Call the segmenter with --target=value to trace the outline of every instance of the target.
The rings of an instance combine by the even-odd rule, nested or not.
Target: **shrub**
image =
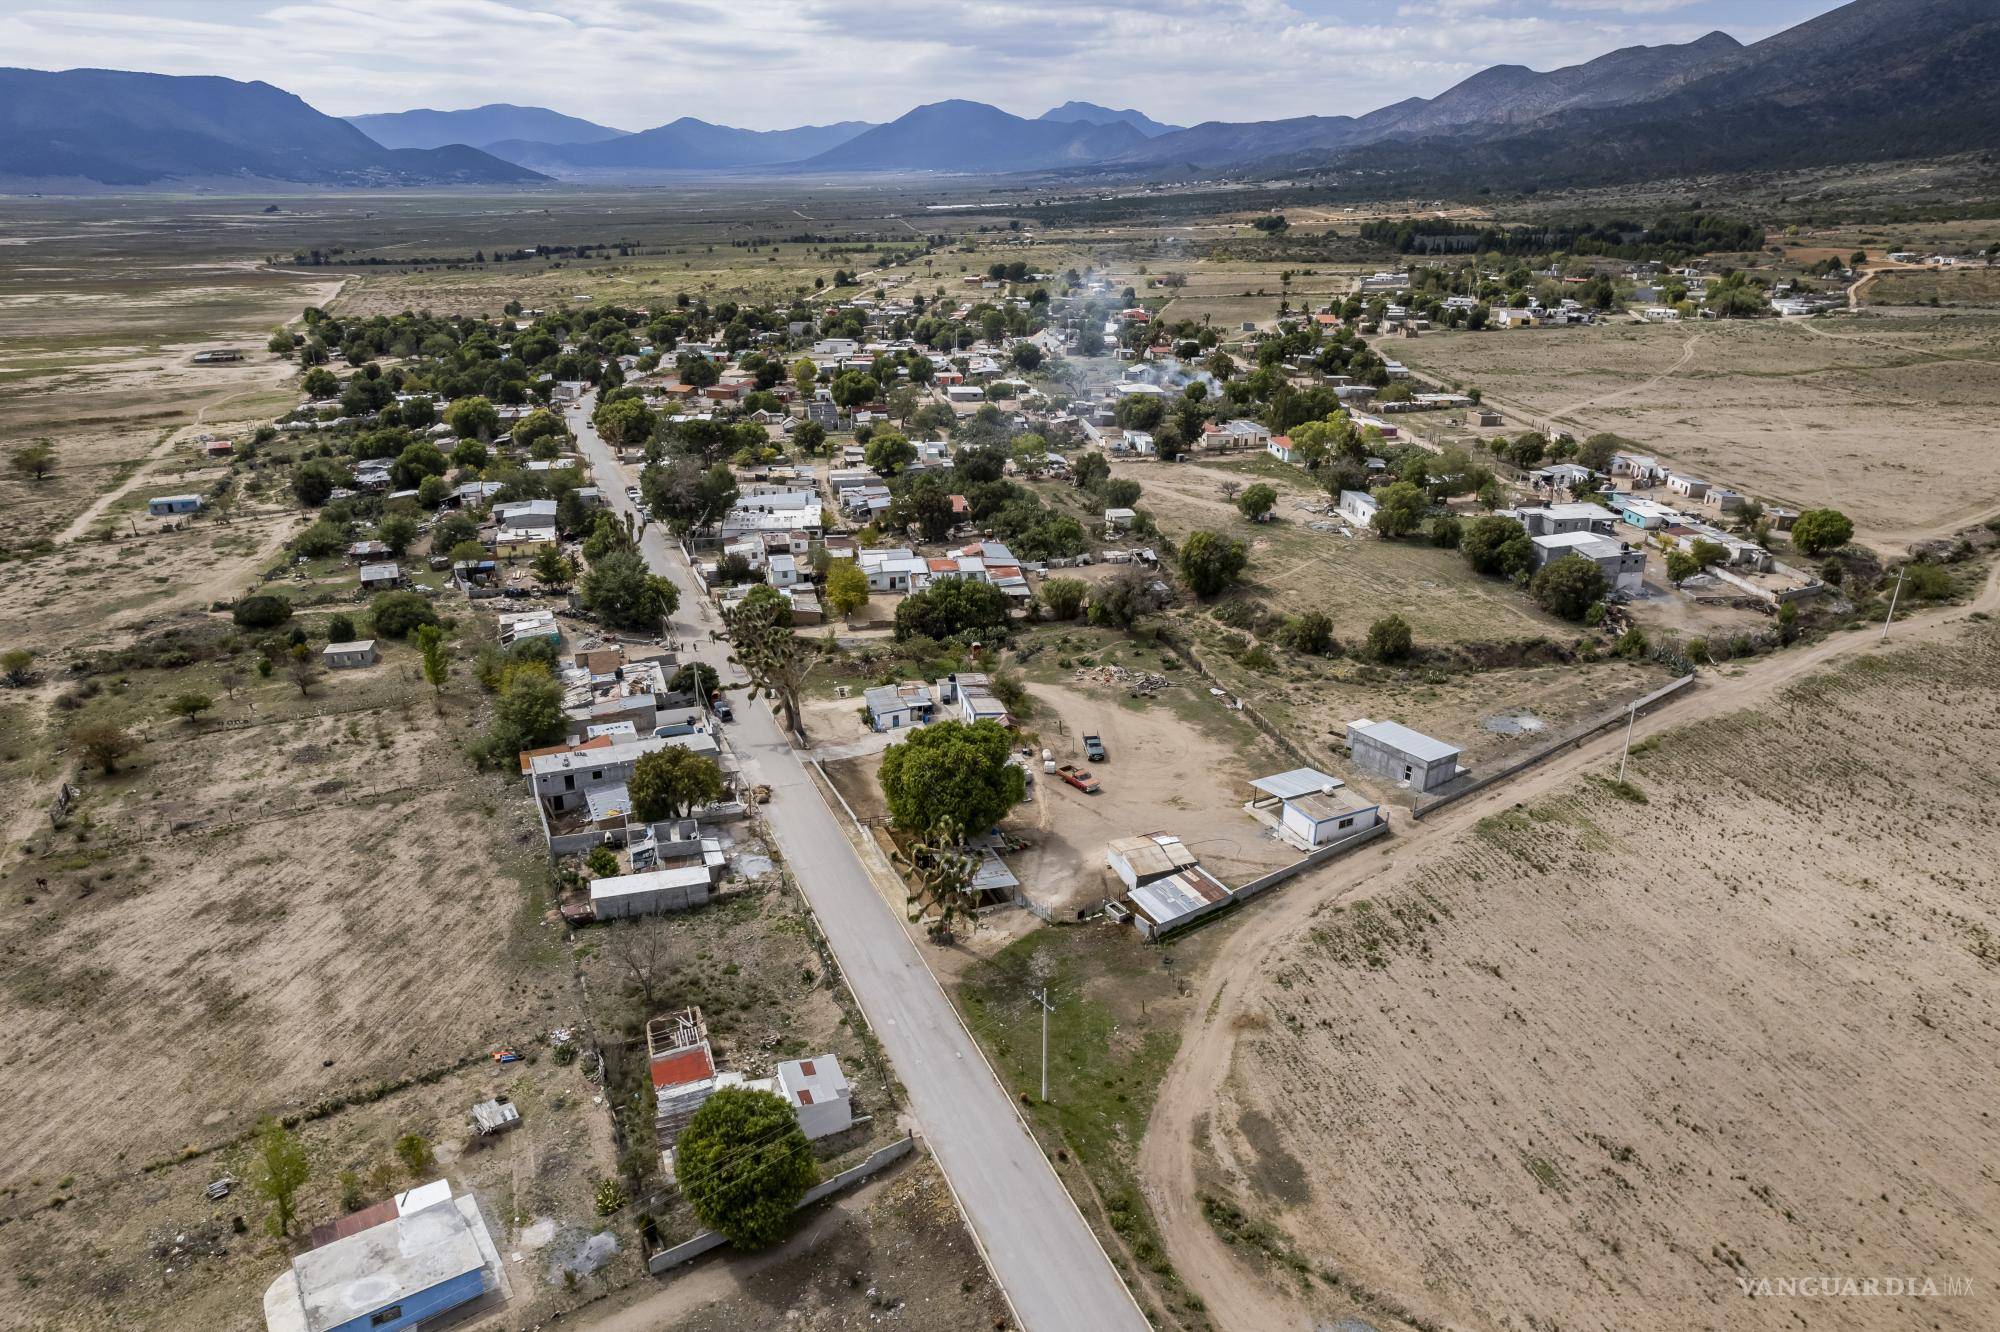
[[[1279,641],[1288,648],[1307,655],[1331,656],[1337,654],[1338,648],[1334,640],[1332,621],[1326,614],[1316,611],[1308,611],[1286,619],[1279,632]]]
[[[436,610],[428,599],[419,593],[407,590],[394,590],[377,594],[369,605],[375,634],[400,641],[422,625],[435,625],[438,621]]]
[[[1385,663],[1405,662],[1412,654],[1414,645],[1411,628],[1400,616],[1392,615],[1377,621],[1369,627],[1367,639],[1368,656],[1375,661]]]
[[[1852,522],[1838,510],[1826,508],[1803,511],[1794,522],[1791,532],[1791,539],[1796,549],[1806,556],[1816,556],[1839,548],[1850,540],[1854,531]]]
[[[1550,562],[1535,574],[1530,584],[1530,591],[1539,605],[1548,612],[1573,621],[1581,621],[1592,606],[1601,601],[1608,588],[1608,582],[1601,568],[1594,562],[1580,555],[1571,554]]]
[[[819,1176],[811,1149],[789,1103],[771,1093],[732,1088],[717,1091],[700,1107],[681,1134],[675,1150],[679,1182],[697,1217],[741,1249],[763,1248],[783,1238],[793,1225],[795,1205]],[[599,1197],[599,1213],[605,1213],[603,1197]]]
[[[289,600],[281,596],[270,594],[254,594],[237,601],[232,608],[232,619],[237,626],[248,629],[269,629],[284,623],[291,618],[293,611]]]

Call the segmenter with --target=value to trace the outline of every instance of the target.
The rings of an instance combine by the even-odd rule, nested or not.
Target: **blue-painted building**
[[[161,517],[199,512],[204,505],[200,496],[189,494],[154,498],[148,501],[148,511],[150,516]]]
[[[449,1185],[440,1181],[353,1216],[334,1228],[336,1236],[294,1259],[291,1269],[269,1287],[264,1300],[268,1332],[403,1332],[489,1295],[505,1299],[499,1258],[473,1198],[450,1198]],[[377,1218],[385,1218],[350,1230],[347,1226]]]

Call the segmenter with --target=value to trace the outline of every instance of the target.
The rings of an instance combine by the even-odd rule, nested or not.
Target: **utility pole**
[[[1621,758],[1618,781],[1622,785],[1625,780],[1626,768],[1634,726],[1636,721],[1636,704],[1628,709],[1628,729]]]
[[[1886,617],[1881,637],[1882,641],[1886,641],[1893,618],[1894,613],[1906,573],[1907,565],[1905,569],[1899,570],[1897,585],[1892,593],[1892,599]]]
[[[1047,1103],[1049,1099],[1048,1076],[1048,1024],[1049,1016],[1053,1011],[1053,1005],[1048,1001],[1046,986],[1035,994],[1035,998],[1042,1012],[1041,1069],[1040,1098],[1043,1103]]]

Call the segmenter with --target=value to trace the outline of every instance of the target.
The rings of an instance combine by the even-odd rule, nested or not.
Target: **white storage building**
[[[632,874],[602,877],[591,883],[591,904],[596,917],[601,920],[631,917],[685,909],[707,903],[712,893],[711,870],[706,864],[693,864]]]
[[[1374,721],[1365,718],[1350,722],[1346,736],[1351,759],[1365,770],[1409,785],[1419,792],[1428,792],[1452,780],[1459,771],[1460,749],[1391,721]]]

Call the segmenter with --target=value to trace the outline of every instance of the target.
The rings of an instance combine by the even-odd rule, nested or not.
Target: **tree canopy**
[[[1203,530],[1192,533],[1180,549],[1178,560],[1181,573],[1197,596],[1205,599],[1216,595],[1235,582],[1247,564],[1247,550],[1242,542],[1210,531]]]
[[[666,578],[651,574],[639,552],[627,546],[612,550],[594,561],[579,585],[584,604],[611,627],[652,632],[658,631],[664,618],[672,614],[678,606],[678,589]]]
[[[1009,607],[1006,594],[994,585],[969,578],[950,577],[938,579],[923,591],[906,596],[896,609],[895,636],[899,642],[918,635],[943,640],[964,633],[985,633],[1005,627]]]
[[[809,1144],[789,1103],[770,1092],[724,1087],[710,1096],[691,1119],[676,1143],[675,1170],[681,1190],[699,1219],[741,1249],[763,1248],[783,1238],[790,1230],[798,1202],[819,1177]]]
[[[675,745],[639,757],[627,784],[635,816],[647,823],[683,817],[699,807],[720,800],[724,787],[721,771],[713,760]]]
[[[1838,510],[1827,508],[1804,510],[1796,519],[1791,530],[1791,538],[1795,547],[1805,555],[1814,556],[1837,549],[1847,543],[1852,537],[1854,530],[1851,520]]]
[[[970,834],[979,835],[997,823],[1025,794],[1025,772],[1008,761],[1013,743],[1012,733],[991,719],[969,724],[946,720],[927,725],[885,752],[879,778],[894,824],[905,831],[923,834],[949,818]]]
[[[1569,620],[1581,621],[1592,606],[1601,601],[1608,589],[1608,581],[1602,570],[1595,562],[1577,554],[1570,554],[1549,562],[1535,574],[1530,583],[1530,593],[1544,610]]]

